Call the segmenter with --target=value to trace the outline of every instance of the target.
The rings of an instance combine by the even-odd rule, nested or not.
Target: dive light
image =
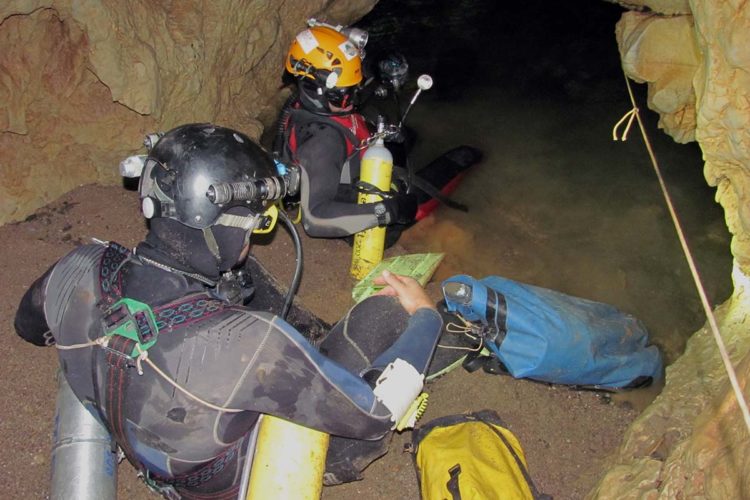
[[[314,18],[311,18],[307,20],[308,27],[326,27],[332,29],[341,33],[348,38],[351,43],[359,50],[361,58],[364,58],[364,48],[368,41],[369,36],[368,32],[362,29],[354,27],[345,27],[341,25],[333,25],[318,20]]]
[[[120,162],[119,166],[120,176],[128,178],[137,178],[141,176],[143,172],[147,155],[133,155]],[[143,144],[149,152],[164,134],[163,132],[148,133],[144,138]]]
[[[214,183],[209,186],[206,193],[207,199],[218,206],[232,201],[255,201],[268,200],[273,201],[283,198],[288,195],[295,195],[299,189],[300,179],[299,169],[294,166],[286,166],[283,175],[253,179],[249,181],[226,183]]]
[[[446,283],[442,286],[444,297],[445,295],[446,300],[454,302],[460,305],[468,306],[472,300],[472,286],[463,283],[450,281]]]

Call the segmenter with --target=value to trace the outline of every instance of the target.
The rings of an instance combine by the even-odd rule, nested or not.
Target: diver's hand
[[[405,141],[405,135],[399,127],[395,125],[389,125],[386,127],[384,140],[387,142],[392,142],[400,144]]]
[[[413,222],[418,210],[418,203],[416,195],[411,193],[396,193],[390,198],[385,199],[381,202],[385,205],[389,224],[409,224]]]
[[[384,295],[397,297],[402,306],[411,315],[419,309],[425,307],[435,310],[436,308],[420,284],[414,278],[394,274],[386,270],[379,276],[375,278],[374,284],[379,285],[385,285],[385,287],[374,295]]]

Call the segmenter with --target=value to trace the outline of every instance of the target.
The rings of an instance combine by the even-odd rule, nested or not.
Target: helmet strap
[[[249,232],[256,228],[260,218],[258,215],[250,217],[223,213],[216,219],[215,225],[220,225],[239,228]]]
[[[243,229],[245,232],[245,237],[243,246],[248,244],[252,233],[255,228],[257,228],[262,216],[263,215],[257,215],[250,217],[223,213],[216,220],[215,225],[221,225]],[[216,246],[216,253],[218,253],[218,247],[214,238],[214,243]],[[214,252],[207,240],[207,243],[212,252]],[[211,237],[213,238],[213,233],[211,233]]]
[[[203,236],[206,243],[207,247],[218,263],[221,259],[218,244],[212,231],[211,227],[207,227],[202,230]]]
[[[306,88],[301,79],[298,79],[298,91],[299,99],[303,106],[306,110],[317,115],[326,116],[347,116],[352,114],[352,111],[333,112],[328,106],[328,102],[324,94],[317,96],[312,96],[309,88]],[[322,91],[322,87],[316,87]]]
[[[326,101],[322,93],[319,95],[312,96],[310,90],[300,79],[298,86],[299,90],[300,99],[305,108],[317,114],[327,114],[330,110],[325,105]]]

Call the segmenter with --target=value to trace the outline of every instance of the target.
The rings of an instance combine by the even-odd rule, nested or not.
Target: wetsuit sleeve
[[[21,301],[15,317],[14,326],[18,335],[28,342],[40,346],[51,345],[55,343],[46,320],[44,309],[45,292],[47,281],[51,273],[52,267],[47,272],[35,281],[29,288],[24,295]]]
[[[242,369],[244,374],[231,389],[232,397],[227,406],[245,408],[252,411],[273,415],[338,436],[361,439],[377,439],[389,432],[393,424],[390,412],[374,395],[372,387],[359,375],[320,353],[289,325],[277,317],[261,313],[252,313],[252,317],[267,324],[266,333],[254,338],[258,346],[254,351],[251,364]],[[400,339],[377,360],[386,364],[396,357],[401,357],[421,371],[425,372],[440,332],[441,320],[438,314],[420,310],[409,321]],[[235,318],[232,324],[234,328],[241,328],[244,321],[252,321],[249,317],[241,322]]]
[[[411,316],[407,328],[404,332],[392,346],[373,361],[371,369],[381,370],[389,364],[399,358],[407,362],[422,374],[426,373],[433,355],[442,327],[442,318],[436,310],[429,308],[420,308]]]
[[[342,169],[347,157],[346,143],[341,133],[330,126],[318,122],[303,126],[308,130],[298,130],[299,145],[297,149],[296,158],[302,170],[301,199],[304,228],[309,235],[315,237],[344,237],[378,225],[378,219],[375,213],[375,203],[363,204],[337,200]]]

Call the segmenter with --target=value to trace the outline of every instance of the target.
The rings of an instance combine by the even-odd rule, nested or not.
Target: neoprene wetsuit
[[[208,287],[188,276],[157,267],[118,244],[89,244],[72,250],[31,286],[22,300],[14,323],[19,336],[37,345],[80,346],[58,352],[62,370],[76,395],[108,428],[130,461],[163,491],[175,492],[182,498],[236,498],[249,435],[261,413],[274,415],[332,434],[326,471],[342,465],[351,469],[328,482],[356,479],[360,470],[384,451],[393,424],[389,410],[374,396],[371,386],[385,366],[399,357],[425,374],[443,324],[438,313],[425,307],[409,317],[393,297],[370,297],[353,308],[331,331],[317,349],[294,326],[315,337],[325,325],[309,313],[293,307],[288,323],[269,311],[271,304],[282,305],[284,299],[272,279],[255,260],[250,262],[256,294],[247,307],[220,300]],[[157,342],[147,350],[149,359],[184,389],[214,405],[243,411],[233,413],[218,411],[180,392],[143,362],[141,376],[132,355],[135,341],[115,333],[106,345],[85,345],[103,336],[107,325],[116,322],[121,311],[112,306],[124,297],[148,304],[156,315]]]
[[[293,103],[282,112],[280,126],[283,130],[283,145],[277,145],[283,161],[298,164],[301,168],[301,183],[300,198],[303,228],[312,237],[344,237],[385,223],[383,217],[379,219],[375,212],[376,203],[357,204],[357,193],[352,184],[360,176],[360,155],[365,150],[357,148],[370,136],[364,117],[357,113],[327,116],[313,113]]]

